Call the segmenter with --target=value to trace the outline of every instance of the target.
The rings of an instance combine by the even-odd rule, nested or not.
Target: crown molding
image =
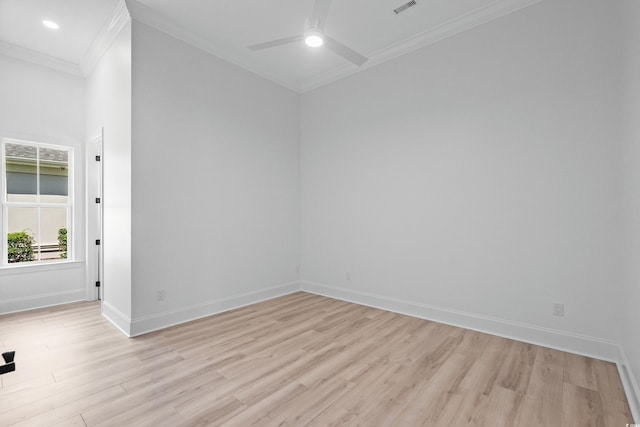
[[[43,66],[59,71],[78,76],[83,76],[81,69],[77,64],[51,56],[9,43],[0,40],[0,54],[28,62]]]
[[[85,54],[79,65],[75,63],[41,53],[25,48],[5,42],[0,41],[0,54],[12,57],[73,75],[84,77],[88,75],[102,57],[118,34],[122,29],[131,19],[124,0],[120,0],[110,17],[100,31]]]
[[[119,33],[126,25],[131,20],[130,15],[124,0],[120,0],[110,17],[100,31],[85,54],[79,66],[85,76],[89,75],[106,52]]]
[[[126,5],[131,15],[132,19],[173,37],[208,53],[257,75],[298,93],[300,93],[300,85],[296,80],[284,78],[278,73],[256,64],[228,51],[210,40],[206,39],[192,31],[188,29],[178,25],[161,15],[151,8],[134,0],[126,0]]]
[[[489,4],[469,12],[388,47],[372,53],[369,60],[360,67],[355,68],[351,65],[344,66],[325,72],[301,83],[300,93],[304,93],[367,69],[391,60],[400,56],[471,29],[475,27],[537,3],[543,0],[495,0]]]
[[[304,93],[388,61],[441,40],[463,32],[490,21],[537,3],[543,0],[495,0],[488,4],[388,47],[375,52],[369,55],[369,61],[359,68],[349,64],[319,74],[301,82],[285,78],[275,72],[259,66],[216,45],[211,41],[173,23],[158,14],[153,10],[135,0],[126,0],[127,6],[133,18],[153,28],[216,56],[224,60],[294,91],[298,93]]]
[[[541,0],[495,0],[488,4],[388,47],[369,54],[369,61],[360,67],[349,64],[324,72],[302,82],[284,77],[272,70],[258,65],[221,47],[214,42],[172,22],[149,7],[134,0],[120,0],[109,19],[93,42],[79,65],[4,42],[0,42],[0,53],[78,76],[85,76],[90,73],[109,47],[117,35],[128,22],[133,19],[266,79],[298,93],[304,93],[375,66],[498,18],[540,2]]]

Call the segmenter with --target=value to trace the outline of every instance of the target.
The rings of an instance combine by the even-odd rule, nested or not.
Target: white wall
[[[99,136],[104,126],[103,158],[104,176],[103,210],[104,214],[103,234],[104,265],[103,282],[104,290],[103,313],[127,333],[129,333],[131,314],[131,267],[132,263],[131,248],[131,213],[132,209],[131,188],[131,23],[123,28],[87,79],[87,118],[86,137],[88,142]]]
[[[622,187],[620,129],[620,56],[617,8],[598,0],[545,1],[301,96],[302,245],[302,279],[306,287],[319,292],[400,307],[416,307],[416,312],[558,347],[611,358],[621,318],[618,293],[622,277]],[[552,302],[566,303],[566,317],[552,317]]]
[[[133,27],[133,139],[132,147],[133,223],[133,331],[137,333],[292,290],[297,288],[298,234],[298,95],[134,20]],[[165,290],[165,301],[157,302],[157,290]]]
[[[0,313],[8,312],[79,300],[85,298],[84,271],[84,255],[85,249],[84,226],[84,144],[85,96],[84,79],[0,54],[0,138],[5,137],[70,146],[74,147],[76,161],[74,167],[75,178],[74,233],[73,241],[77,263],[54,266],[25,266],[0,269]]]
[[[640,390],[637,385],[640,378],[640,341],[638,333],[638,326],[640,324],[640,165],[640,51],[638,47],[640,43],[640,2],[636,0],[622,0],[624,20],[620,21],[626,31],[626,42],[623,46],[626,56],[624,81],[625,104],[626,108],[625,121],[625,138],[628,145],[625,154],[627,177],[627,227],[626,231],[628,255],[627,262],[627,274],[623,296],[625,304],[622,309],[624,313],[623,330],[621,341],[626,357],[627,368],[631,374],[635,389],[635,401],[631,401],[637,423],[640,418]]]

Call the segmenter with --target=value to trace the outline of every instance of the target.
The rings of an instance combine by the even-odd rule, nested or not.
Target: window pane
[[[0,164],[0,174],[4,173],[6,185],[6,194],[0,194],[0,204],[7,214],[6,218],[0,222],[0,230],[8,243],[7,259],[0,260],[0,264],[61,260],[68,257],[72,233],[69,227],[68,218],[71,212],[70,181],[70,149],[63,147],[56,147],[5,140],[0,140],[4,152],[5,164]],[[3,222],[7,225],[7,229],[1,229]],[[63,207],[51,206],[55,204]]]
[[[37,155],[35,147],[18,144],[6,143],[5,148],[6,174],[7,192],[7,201],[14,202],[37,202]]]
[[[38,217],[38,208],[8,207],[8,262],[10,263],[34,261],[38,259],[37,247]]]
[[[40,247],[40,260],[52,260],[66,258],[67,250],[67,208],[48,208],[42,207],[40,213],[41,226],[40,230],[41,234]]]
[[[68,203],[68,151],[45,148],[39,148],[40,164],[40,187],[41,203]]]

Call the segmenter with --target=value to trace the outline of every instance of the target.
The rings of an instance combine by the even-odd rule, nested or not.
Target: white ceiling
[[[325,48],[310,48],[300,42],[258,51],[248,50],[248,45],[299,34],[305,30],[305,20],[311,13],[314,0],[219,0],[213,1],[191,0],[126,0],[129,10],[134,18],[299,92],[303,92],[392,58],[534,3],[540,0],[417,0],[417,5],[397,15],[392,11],[409,0],[332,0],[324,32],[370,59],[360,68]],[[113,17],[119,0],[0,0],[0,43],[23,48],[80,65],[90,50],[91,44]],[[59,23],[61,28],[56,32],[42,26],[42,19],[50,19]]]
[[[0,41],[75,64],[80,64],[87,53],[94,39],[110,17],[119,0],[0,0]],[[52,30],[44,27],[42,23],[44,19],[54,21],[60,25],[59,30]]]

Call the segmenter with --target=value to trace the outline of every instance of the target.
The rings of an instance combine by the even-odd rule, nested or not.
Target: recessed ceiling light
[[[304,38],[305,36],[305,42],[308,46],[313,47],[318,47],[323,45],[324,41],[322,32],[316,29],[310,29],[305,32]]]
[[[50,29],[56,30],[59,29],[59,25],[56,23],[52,21],[48,20],[43,20],[42,23],[44,26]]]

